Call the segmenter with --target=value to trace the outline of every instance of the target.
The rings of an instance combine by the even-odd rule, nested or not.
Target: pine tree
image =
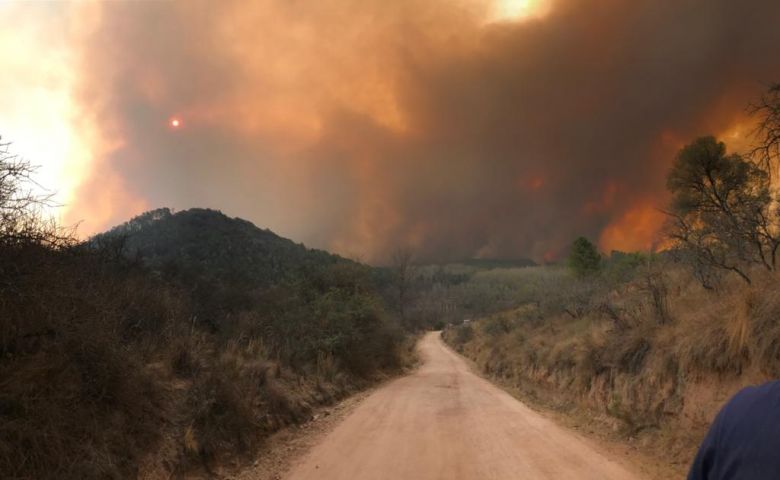
[[[568,258],[568,265],[575,275],[582,277],[588,276],[599,272],[601,257],[596,248],[589,240],[583,237],[579,237],[573,243],[570,254]]]

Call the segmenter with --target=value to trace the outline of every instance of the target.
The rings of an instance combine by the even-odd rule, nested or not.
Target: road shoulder
[[[506,392],[520,402],[547,419],[577,435],[586,442],[595,445],[601,451],[630,471],[634,472],[637,476],[650,480],[667,480],[671,478],[682,478],[685,474],[679,466],[671,466],[650,455],[643,453],[640,445],[627,443],[612,432],[608,432],[603,428],[603,424],[596,421],[592,418],[592,413],[576,408],[565,412],[545,403],[537,396],[532,395],[518,386],[491,376],[483,372],[472,359],[459,353],[441,338],[441,342],[445,348],[463,360],[474,374],[480,377]]]

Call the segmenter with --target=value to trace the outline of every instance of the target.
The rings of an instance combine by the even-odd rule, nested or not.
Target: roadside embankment
[[[748,286],[735,282],[716,292],[705,291],[682,272],[671,269],[665,273],[660,298],[637,280],[620,286],[576,315],[566,313],[545,317],[535,303],[445,330],[443,337],[454,349],[473,360],[484,373],[535,406],[555,409],[583,429],[633,445],[664,465],[664,475],[684,473],[711,421],[724,402],[741,388],[776,378],[780,372],[780,289],[773,275],[768,275]]]

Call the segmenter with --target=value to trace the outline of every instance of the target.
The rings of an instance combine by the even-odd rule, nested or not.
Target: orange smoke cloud
[[[569,0],[521,2],[524,14],[500,14],[495,1],[435,0],[283,2],[195,1],[187,2],[100,3],[93,28],[83,42],[78,95],[79,107],[97,130],[93,151],[95,156],[71,213],[102,229],[146,208],[206,206],[221,209],[308,244],[379,262],[400,246],[414,247],[420,259],[437,260],[484,256],[549,258],[581,234],[599,240],[602,248],[627,250],[650,247],[661,223],[657,209],[665,204],[664,175],[680,143],[704,133],[729,131],[764,84],[780,78],[780,32],[769,19],[780,16],[780,4],[768,0],[743,3],[715,0],[703,11],[690,0],[670,3]],[[183,125],[172,132],[168,122],[174,113]]]
[[[640,204],[629,209],[604,228],[598,242],[600,249],[605,252],[609,252],[613,250],[628,251],[654,251],[662,239],[659,232],[666,218],[664,214],[655,206],[658,201],[651,201],[648,203]]]

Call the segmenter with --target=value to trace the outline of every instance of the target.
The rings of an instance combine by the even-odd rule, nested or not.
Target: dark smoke
[[[780,1],[558,0],[544,17],[514,22],[485,23],[487,7],[476,2],[414,1],[299,0],[271,2],[104,2],[99,26],[85,46],[82,103],[111,145],[82,189],[83,203],[73,207],[74,215],[83,215],[107,196],[102,178],[117,175],[130,198],[151,206],[209,206],[242,217],[304,243],[379,262],[400,246],[413,247],[423,259],[444,260],[476,256],[544,258],[560,254],[577,234],[600,240],[603,248],[648,248],[660,221],[654,208],[664,206],[664,173],[680,145],[705,132],[721,135],[745,123],[744,107],[770,83],[780,79]],[[185,127],[175,132],[166,126],[171,115],[181,115]],[[137,212],[118,207],[109,221],[116,223]]]

